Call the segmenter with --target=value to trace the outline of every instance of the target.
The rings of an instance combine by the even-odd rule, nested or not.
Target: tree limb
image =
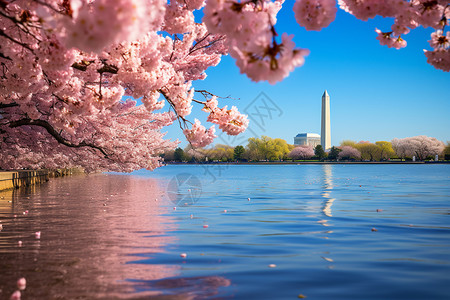
[[[16,103],[8,103],[6,104],[0,103],[0,109],[6,108],[20,106]]]
[[[87,143],[84,141],[78,144],[75,144],[67,140],[60,135],[51,124],[46,121],[42,120],[21,119],[19,120],[10,122],[9,125],[10,128],[14,128],[22,126],[38,126],[43,128],[61,144],[72,148],[76,148],[87,147],[99,150],[105,157],[105,158],[109,158],[108,154],[106,153],[104,149],[100,147],[93,144]]]

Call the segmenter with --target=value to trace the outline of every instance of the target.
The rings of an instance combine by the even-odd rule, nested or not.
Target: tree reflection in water
[[[176,239],[169,233],[177,227],[172,217],[168,216],[168,203],[163,200],[164,184],[156,179],[127,176],[98,174],[94,175],[55,179],[37,188],[17,190],[3,193],[0,202],[0,219],[4,228],[0,236],[0,298],[6,298],[14,292],[16,280],[23,275],[27,280],[27,288],[23,293],[23,299],[90,299],[139,298],[153,295],[159,297],[173,296],[179,294],[182,298],[211,296],[218,287],[231,284],[228,280],[220,277],[176,278],[180,273],[180,267],[174,264],[178,259],[166,264],[135,263],[142,257],[151,258],[166,251],[167,246]],[[35,239],[34,234],[37,230],[42,232],[41,239]],[[23,214],[27,209],[29,214]],[[22,246],[17,245],[22,240]]]

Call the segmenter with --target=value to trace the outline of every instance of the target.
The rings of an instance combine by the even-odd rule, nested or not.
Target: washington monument
[[[330,97],[326,90],[325,91],[322,97],[322,105],[321,126],[321,144],[324,150],[326,150],[331,148],[331,142],[330,121]]]

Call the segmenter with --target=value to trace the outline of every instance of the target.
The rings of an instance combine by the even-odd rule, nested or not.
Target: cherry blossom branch
[[[158,92],[162,94],[167,101],[173,109],[176,115],[178,120],[180,123],[180,127],[183,131],[183,129],[181,126],[180,118],[182,120],[185,127],[185,128],[187,127],[186,123],[191,123],[192,125],[192,122],[191,122],[182,116],[178,114],[177,110],[175,109],[175,105],[171,99],[165,91],[161,88],[162,89],[158,89]]]
[[[13,107],[20,106],[16,103],[8,103],[6,104],[0,103],[0,109]]]
[[[234,98],[230,96],[223,97],[219,96],[216,95],[206,90],[195,90],[195,92],[202,94],[207,100],[207,96],[213,97],[214,95],[216,98],[225,99],[240,100],[240,98]],[[204,104],[204,102],[198,101],[196,100],[195,102],[202,104]],[[194,99],[193,100],[194,102]]]
[[[0,36],[2,36],[19,45],[33,53],[34,53],[32,49],[26,44],[19,41],[13,38],[8,35],[1,29],[0,30]]]
[[[28,11],[23,11],[21,15],[17,17],[13,17],[6,14],[1,10],[0,11],[0,15],[8,19],[17,26],[20,30],[34,38],[36,40],[40,42],[42,42],[42,40],[32,33],[29,29],[24,23],[28,21],[30,17],[30,15]],[[30,26],[35,28],[42,29],[38,26]],[[30,25],[32,24],[27,23]]]
[[[447,21],[448,21],[446,17],[446,10],[449,9],[450,9],[450,4],[447,4],[443,11],[442,20],[441,20],[443,24],[442,30],[444,33],[445,29],[446,25],[447,25]]]
[[[22,126],[36,126],[44,128],[48,133],[56,139],[59,143],[72,148],[76,148],[87,147],[99,150],[105,157],[105,158],[109,158],[109,156],[104,149],[100,147],[93,144],[87,143],[84,141],[78,144],[75,144],[69,141],[62,137],[60,133],[49,123],[47,121],[41,120],[23,119],[19,119],[21,120],[13,121],[9,122],[9,127],[14,128]]]
[[[213,45],[218,42],[222,41],[226,39],[226,37],[222,35],[218,39],[214,40],[203,46],[196,48],[196,46],[197,46],[201,43],[208,37],[211,35],[209,34],[208,34],[199,41],[194,45],[190,48],[188,55],[192,54],[194,52],[202,49],[207,48]]]
[[[0,57],[4,59],[6,59],[12,61],[12,59],[10,57],[6,56],[2,53],[0,53]]]
[[[49,4],[39,0],[32,0],[35,2],[52,10],[57,13],[66,15],[62,12],[64,12],[64,10],[58,10]],[[68,1],[64,1],[63,4],[62,4],[66,11],[69,11],[70,9],[70,3]],[[67,6],[69,7],[66,7]]]
[[[86,71],[88,66],[95,61],[91,61],[83,60],[79,62],[75,62],[70,66],[73,68],[82,71]]]
[[[203,41],[212,34],[209,33],[207,34],[202,38],[198,41],[197,42],[197,43],[190,48],[189,54],[192,53],[196,46],[203,42]]]

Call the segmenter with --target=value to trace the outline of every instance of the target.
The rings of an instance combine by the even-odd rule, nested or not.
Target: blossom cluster
[[[165,11],[165,4],[163,0],[98,0],[94,1],[80,0],[71,0],[70,4],[71,18],[64,18],[65,28],[67,30],[62,31],[62,35],[66,40],[67,47],[75,47],[81,50],[99,53],[106,47],[114,43],[126,41],[132,41],[140,38],[148,32],[159,29],[163,20]]]
[[[431,34],[430,45],[434,48],[433,51],[424,51],[427,58],[427,62],[436,68],[445,71],[450,71],[450,53],[448,40],[449,32],[444,33],[443,31],[448,25],[448,21],[450,17],[450,3],[446,0],[342,0],[338,0],[339,6],[359,19],[364,20],[377,16],[390,17],[394,17],[394,23],[391,27],[390,31],[383,32],[376,28],[377,38],[381,44],[398,49],[406,47],[407,43],[403,37],[418,26],[434,28],[436,31]]]
[[[425,54],[427,58],[427,62],[432,65],[439,69],[449,72],[450,70],[450,32],[448,31],[444,35],[442,30],[438,30],[431,34],[431,39],[429,42],[431,46],[435,50],[431,51],[424,50]]]
[[[191,112],[194,93],[192,81],[205,78],[205,71],[211,66],[217,65],[226,50],[223,36],[210,34],[203,24],[196,24],[192,18],[179,19],[164,14],[171,9],[161,0],[106,1],[62,0],[21,0],[2,4],[0,19],[3,34],[0,38],[0,60],[2,67],[0,71],[0,148],[0,165],[1,169],[84,167],[87,171],[110,170],[127,172],[142,168],[153,169],[161,164],[160,154],[177,146],[179,141],[166,140],[161,129],[172,124],[178,118],[185,121]],[[201,126],[197,120],[190,132],[186,131],[186,135],[199,145],[204,146],[214,140],[214,129],[204,130],[206,137],[198,139]],[[205,2],[196,0],[186,1],[171,1],[173,7],[184,15],[192,14],[192,10],[203,6]],[[173,37],[157,33],[168,23],[181,29],[182,37]],[[173,110],[160,111],[167,102]]]
[[[295,3],[293,8],[297,22],[308,30],[314,30],[319,31],[323,28],[328,26],[332,22],[334,21],[337,12],[336,1],[334,0],[297,0]]]
[[[411,157],[416,156],[416,159],[423,160],[430,156],[440,155],[444,150],[445,146],[443,142],[438,140],[435,138],[421,135],[423,136],[408,137],[400,139],[396,138],[392,140],[392,146],[399,157],[404,157],[408,156]]]
[[[191,129],[184,129],[183,131],[188,140],[193,147],[198,148],[206,146],[212,143],[214,139],[214,138],[218,137],[215,134],[215,130],[214,126],[211,126],[208,130],[202,125],[198,119],[195,119],[195,121]]]
[[[211,99],[204,103],[204,107],[202,110],[209,113],[207,120],[208,121],[219,125],[219,129],[228,134],[229,135],[237,135],[243,132],[247,128],[249,121],[246,115],[240,113],[234,105],[230,110],[226,106],[222,108],[218,108],[218,104],[217,97],[213,96]]]
[[[302,49],[297,49],[292,41],[292,36],[283,34],[281,43],[279,45],[275,38],[274,25],[276,22],[276,16],[282,5],[282,1],[258,1],[238,2],[222,0],[209,0],[204,10],[204,21],[209,31],[218,34],[223,34],[227,36],[227,44],[230,50],[231,56],[236,59],[236,63],[242,73],[245,73],[248,77],[254,81],[261,81],[266,80],[273,84],[285,78],[296,67],[303,65],[304,61],[304,56],[308,55],[309,51]]]

